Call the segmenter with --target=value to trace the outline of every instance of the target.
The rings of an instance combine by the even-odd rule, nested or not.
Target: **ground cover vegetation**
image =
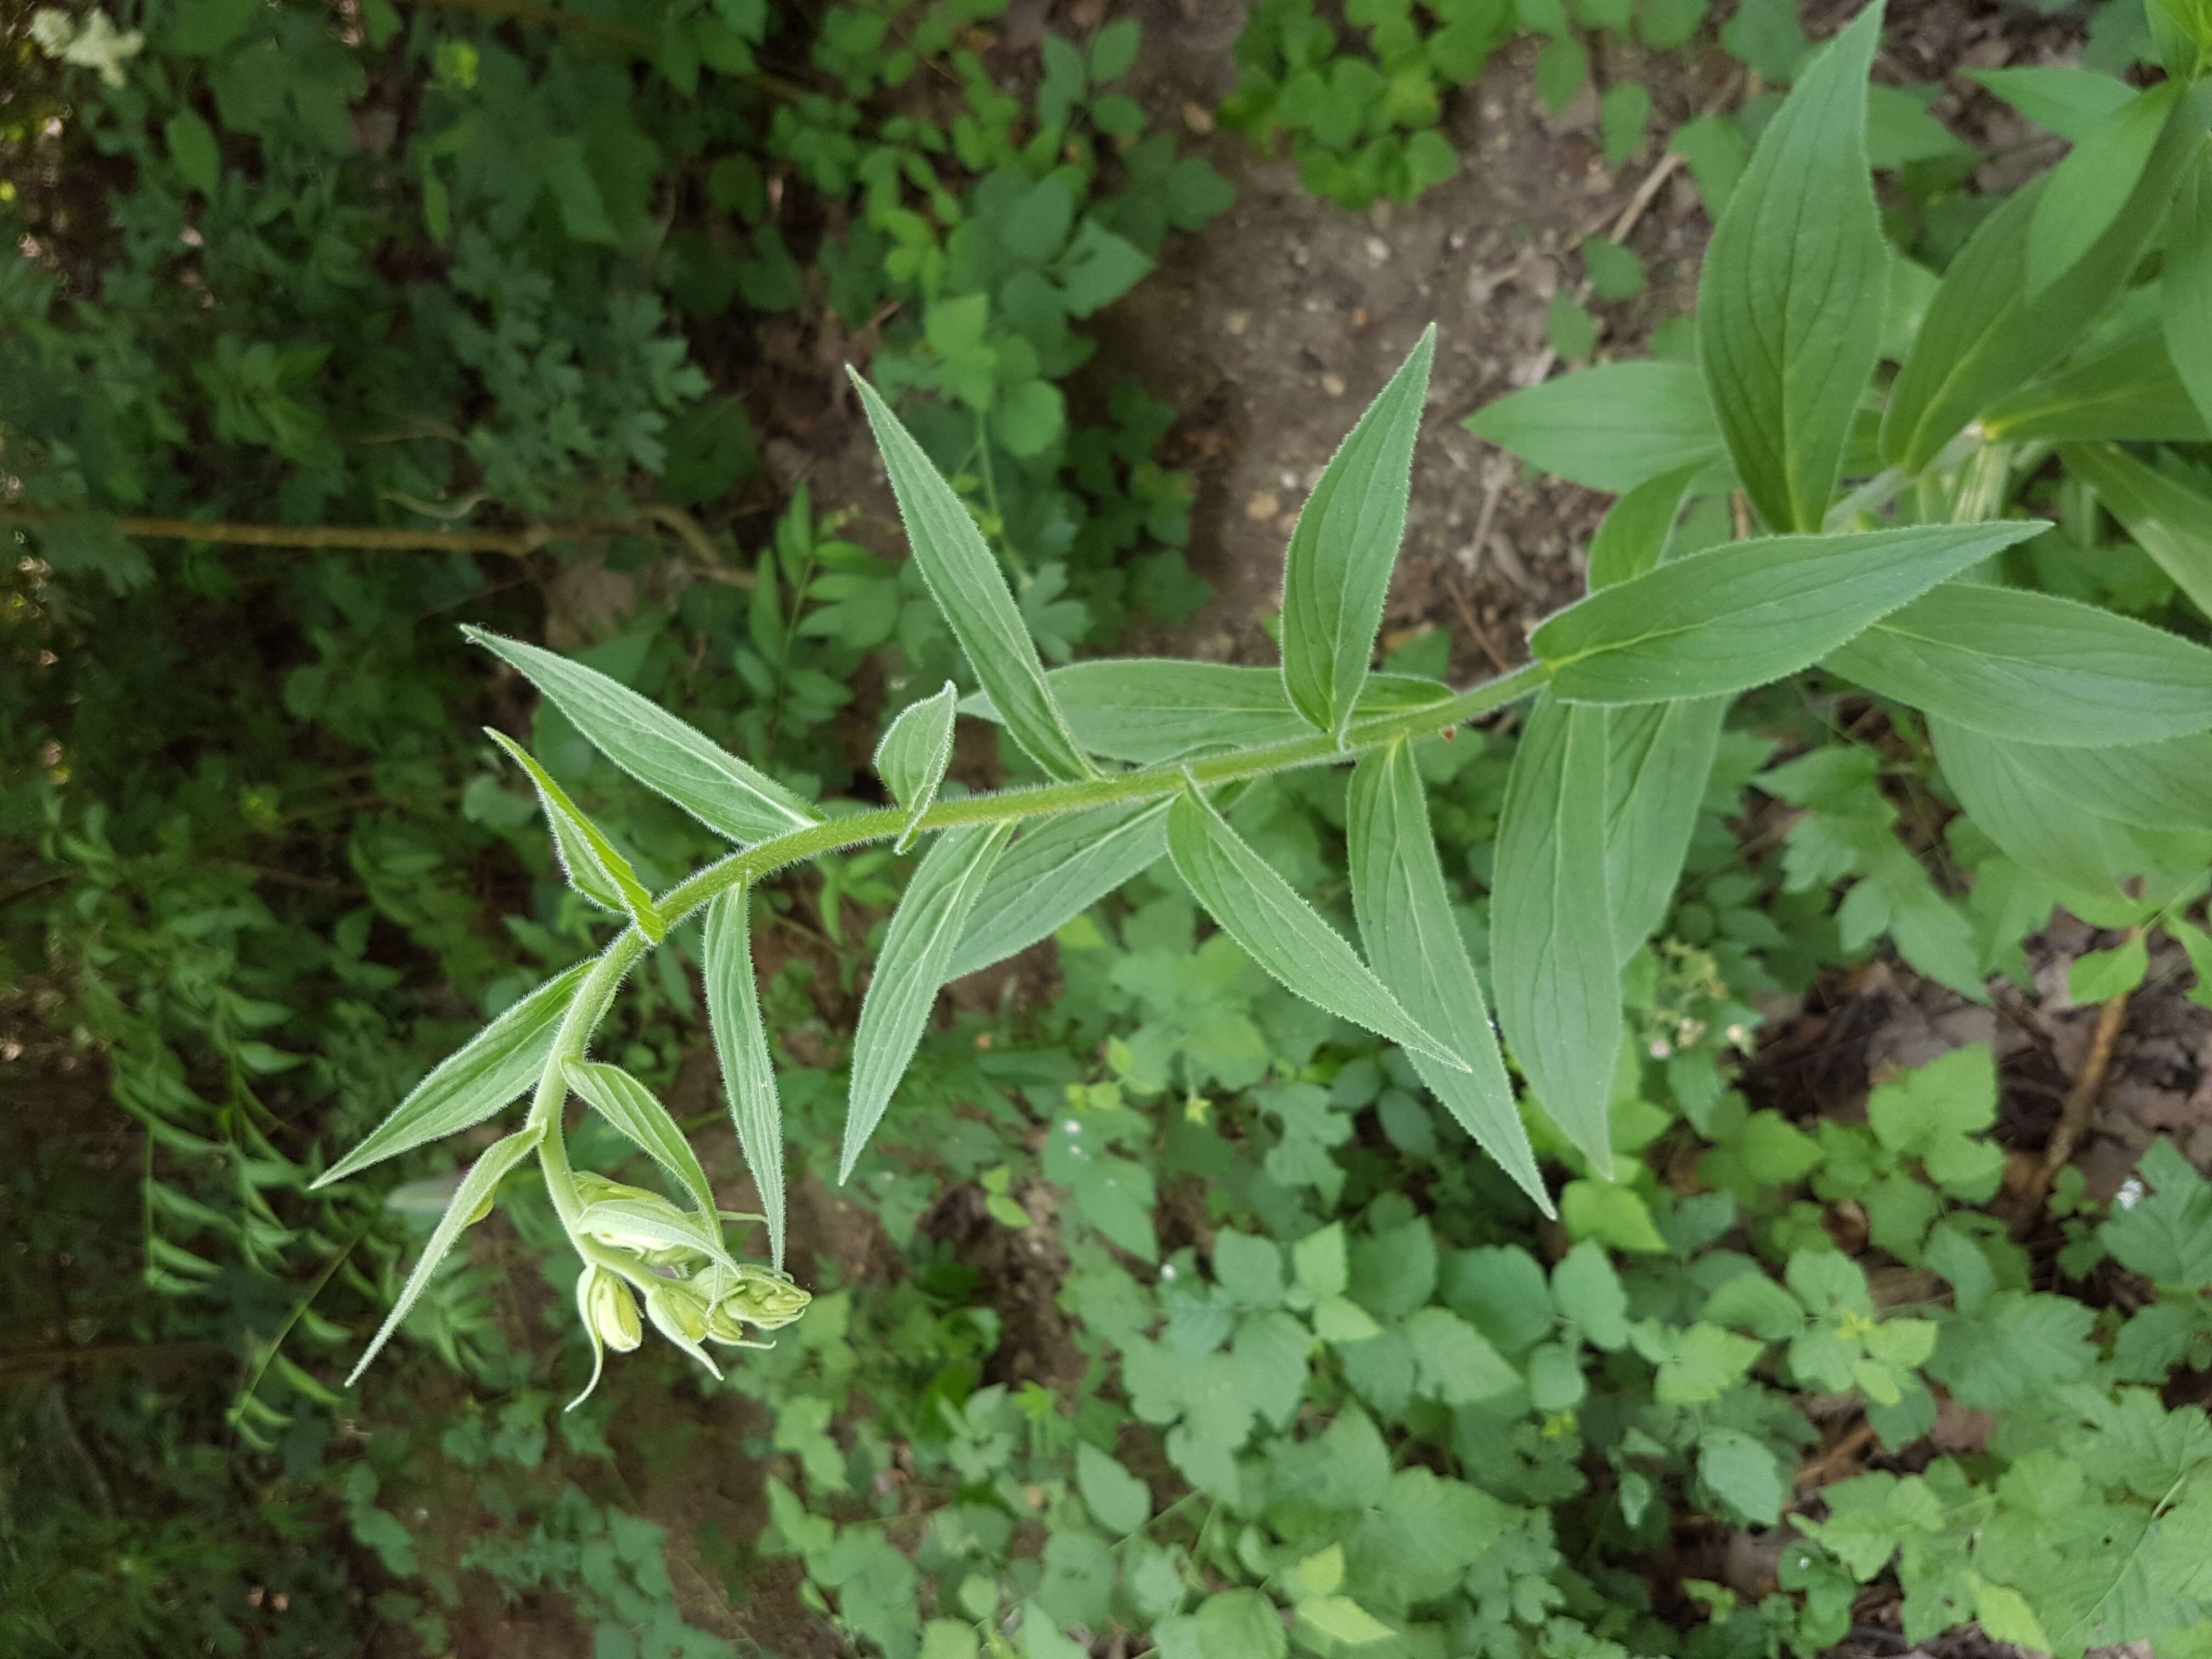
[[[1340,451],[1291,536],[1273,665],[1115,658],[1121,630],[1189,609],[1188,482],[1156,459],[1172,416],[1133,383],[1072,398],[1085,325],[1227,195],[1125,92],[1137,26],[1091,16],[1004,69],[991,5],[312,10],[194,3],[17,21],[1,413],[9,472],[7,886],[9,1273],[0,1629],[25,1653],[489,1651],[510,1632],[598,1654],[1200,1655],[1772,1656],[1954,1628],[2064,1656],[2127,1640],[2185,1656],[2212,1633],[2208,1188],[2163,1142],[2108,1208],[2068,1164],[2086,1106],[2009,1151],[1987,1045],[1894,1072],[1844,1117],[1752,1086],[1769,999],[1889,954],[1966,1005],[2037,993],[2033,939],[2058,908],[2104,931],[2069,985],[2117,1020],[2153,974],[2210,966],[2212,672],[2205,20],[2187,7],[2106,9],[2094,69],[1983,71],[1983,84],[2073,148],[2010,194],[1968,190],[1973,151],[1869,79],[1879,11],[1812,49],[1792,14],[1737,13],[1729,46],[1778,88],[1686,140],[1715,228],[1691,329],[1479,410],[1477,433],[1616,502],[1589,550],[1589,597],[1534,631],[1528,667],[1459,690],[1437,629],[1374,660],[1431,358],[1425,336]],[[804,487],[775,501],[739,397],[765,319],[817,318],[826,405],[848,360],[903,517],[903,559]],[[1293,118],[1340,38],[1298,8],[1256,8],[1230,118],[1297,129],[1308,184],[1345,202],[1419,191],[1427,118],[1347,113],[1368,80],[1328,66],[1328,121]],[[1468,78],[1511,28],[1545,32],[1547,97],[1585,36],[1631,19],[1348,9],[1407,109]],[[550,651],[540,570],[635,572],[645,600],[595,637]]]

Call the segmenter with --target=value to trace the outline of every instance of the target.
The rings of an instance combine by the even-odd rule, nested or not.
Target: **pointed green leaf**
[[[1470,1063],[1466,1073],[1443,1066],[1415,1051],[1408,1057],[1431,1091],[1547,1216],[1554,1213],[1517,1109],[1480,982],[1455,921],[1434,842],[1421,781],[1408,744],[1401,741],[1364,756],[1353,772],[1345,813],[1349,872],[1360,937],[1376,976],[1411,1016],[1448,1042]]]
[[[1532,1093],[1600,1176],[1610,1178],[1613,1166],[1608,1107],[1624,1033],[1620,969],[1608,895],[1606,836],[1608,753],[1607,709],[1565,704],[1543,693],[1534,704],[1511,766],[1496,846],[1492,881],[1492,982],[1502,1030]]]
[[[474,1126],[506,1106],[537,1080],[552,1048],[556,1032],[589,963],[571,966],[513,1006],[430,1073],[374,1131],[314,1181],[309,1190],[322,1188],[405,1151]]]
[[[1808,667],[1874,621],[1980,560],[2049,527],[2039,521],[2017,520],[1960,526],[1927,526],[1846,535],[1777,537],[1732,544],[1675,561],[1595,593],[1549,618],[1530,635],[1531,648],[1553,671],[1553,690],[1572,702],[1645,702],[1741,691]]]
[[[2205,423],[2212,425],[2212,150],[2199,149],[2184,172],[2173,207],[2160,283],[2161,320],[2171,364],[2186,386],[2194,406]]]
[[[2009,744],[2004,748],[2016,769],[2085,810],[2115,821],[2155,830],[2201,831],[2212,827],[2212,733],[2129,746],[2063,747],[2039,744]]]
[[[1825,666],[1881,694],[1992,735],[2031,743],[2093,746],[2147,743],[2212,729],[2212,650],[2138,621],[2056,596],[1980,584],[1952,581],[1932,590],[1826,656]]]
[[[2048,176],[2030,221],[2027,248],[2026,285],[2030,295],[2042,290],[2081,258],[2112,224],[2143,173],[2183,93],[2181,84],[2169,81],[2143,91],[2076,146]]]
[[[1991,443],[2098,440],[2205,442],[2212,434],[2175,367],[2166,340],[2154,327],[2146,326],[2082,356],[2057,373],[2032,383],[1990,408],[1980,422]]]
[[[2131,536],[2204,616],[2212,617],[2212,500],[2145,465],[2112,444],[2066,445],[2060,453],[2067,467],[2090,486]],[[2212,352],[2212,337],[2204,345]]]
[[[712,1212],[702,1217],[690,1215],[659,1199],[613,1198],[586,1204],[576,1222],[577,1231],[624,1248],[641,1250],[672,1249],[696,1251],[733,1272],[738,1266],[721,1242],[720,1217]]]
[[[1281,626],[1282,674],[1289,700],[1304,719],[1322,731],[1340,735],[1350,719],[1366,674],[1406,520],[1412,464],[1434,351],[1436,329],[1431,323],[1395,375],[1373,401],[1332,459],[1299,514],[1286,554]]]
[[[919,822],[932,804],[951,760],[958,692],[953,683],[948,680],[937,695],[908,706],[893,722],[881,741],[874,757],[874,769],[908,817],[896,848],[902,853],[912,844]]]
[[[1018,744],[1050,775],[1065,780],[1094,775],[1054,700],[1036,649],[1004,576],[968,509],[878,393],[855,373],[852,376],[894,489],[914,557],[936,603]]]
[[[1623,494],[1662,474],[1723,460],[1727,452],[1700,370],[1688,364],[1641,358],[1580,371],[1504,397],[1465,419],[1466,428],[1513,453],[1538,469],[1591,489]]]
[[[2124,82],[2090,70],[2056,67],[1965,70],[1964,78],[1977,82],[2008,104],[2028,120],[2072,143],[2084,141],[2132,101],[2136,90]]]
[[[1012,830],[1010,823],[962,827],[941,831],[917,868],[891,920],[859,1018],[854,1043],[849,1099],[839,1180],[848,1180],[919,1044],[963,928]]]
[[[1207,912],[1253,959],[1293,993],[1334,1013],[1461,1072],[1469,1071],[1469,1064],[1418,1024],[1359,959],[1350,945],[1238,836],[1213,806],[1193,788],[1175,799],[1168,817],[1168,846],[1176,870]]]
[[[1608,882],[1613,908],[1616,951],[1624,963],[1665,921],[1685,861],[1729,700],[1711,698],[1609,708],[1608,809],[1606,827]]]
[[[1589,546],[1588,586],[1592,592],[1641,575],[1665,561],[1668,548],[1692,481],[1704,468],[1700,465],[1678,469],[1649,480],[1620,496],[1607,514]]]
[[[2049,175],[2014,193],[1987,218],[1951,264],[1892,391],[1881,438],[1883,459],[1912,472],[1925,469],[1963,428],[2061,356],[2124,285],[2162,222],[2166,199],[2203,130],[2194,90],[2173,112],[2126,202],[2107,228],[2068,270],[2032,294],[2026,276],[2030,227]]]
[[[1943,776],[1970,819],[2014,862],[2062,888],[2112,899],[2122,879],[2148,866],[2125,828],[2072,801],[2021,763],[2021,757],[2037,753],[2062,758],[2097,752],[2008,742],[1933,715],[1927,723]]]
[[[948,981],[985,969],[1048,937],[1166,854],[1166,800],[1116,805],[1055,817],[1024,829],[996,864],[990,885],[976,902],[945,974]],[[1261,672],[1279,690],[1279,676],[1268,670]]]
[[[770,1242],[772,1264],[782,1267],[786,1237],[784,1151],[780,1099],[759,1006],[750,947],[746,885],[740,884],[720,895],[709,904],[704,927],[703,970],[711,1030],[732,1124],[759,1197]]]
[[[562,1073],[568,1087],[623,1135],[654,1160],[685,1192],[702,1215],[713,1218],[717,1209],[711,1187],[689,1142],[662,1105],[644,1085],[621,1067],[611,1064],[571,1060],[565,1063]]]
[[[1850,422],[1876,362],[1890,261],[1871,186],[1866,139],[1868,71],[1879,37],[1882,6],[1878,0],[1814,58],[1765,131],[1711,237],[1700,279],[1698,305],[1698,353],[1714,409],[1747,494],[1767,525],[1777,532],[1819,530],[1832,498]]]
[[[556,783],[526,750],[495,728],[485,727],[486,733],[526,771],[533,784],[553,832],[557,855],[571,885],[587,898],[606,908],[627,915],[650,942],[659,943],[666,927],[629,862],[574,804]]]
[[[821,815],[803,800],[648,700],[605,675],[552,652],[466,626],[465,635],[506,659],[550,698],[585,738],[620,767],[722,835],[741,842],[757,842],[819,822]]]
[[[1079,742],[1091,753],[1139,764],[1153,764],[1213,749],[1254,747],[1310,737],[1313,729],[1291,704],[1280,671],[1183,659],[1131,658],[1095,659],[1049,670],[1047,679]],[[1436,682],[1399,674],[1370,673],[1356,703],[1354,720],[1405,711],[1450,698],[1450,689]],[[962,702],[961,712],[994,720],[1000,717],[987,696],[974,694]]]
[[[438,1266],[483,1207],[489,1203],[501,1180],[535,1148],[541,1136],[537,1129],[526,1129],[492,1144],[469,1170],[434,1229],[387,1316],[346,1380],[348,1388],[358,1380],[420,1297]]]

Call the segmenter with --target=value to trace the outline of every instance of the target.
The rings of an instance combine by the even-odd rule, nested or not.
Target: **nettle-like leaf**
[[[815,808],[639,694],[599,672],[542,648],[465,626],[463,634],[509,662],[549,697],[586,738],[623,769],[715,830],[739,842],[754,842],[820,822]]]
[[[2127,827],[2076,799],[2073,790],[2056,787],[2024,760],[2039,753],[2063,758],[2096,751],[2005,741],[1941,717],[1930,716],[1928,726],[1943,775],[1972,822],[2018,865],[2072,893],[2116,899],[2122,879],[2149,868],[2154,861]]]
[[[1457,926],[1431,829],[1423,786],[1408,744],[1401,741],[1364,757],[1353,772],[1346,811],[1347,860],[1360,936],[1376,976],[1409,1013],[1466,1058],[1470,1069],[1462,1073],[1414,1050],[1408,1054],[1423,1081],[1457,1121],[1547,1215],[1554,1212],[1513,1097],[1479,979]]]
[[[1212,805],[1194,787],[1176,798],[1168,814],[1168,842],[1176,868],[1202,906],[1252,958],[1293,993],[1322,1008],[1455,1070],[1468,1072],[1470,1064],[1415,1021],[1337,933],[1237,835]]]
[[[786,1237],[786,1203],[781,1103],[757,992],[748,927],[748,888],[743,883],[718,896],[708,906],[703,936],[703,969],[711,1031],[733,1127],[758,1194],[770,1241],[772,1263],[782,1267]]]
[[[494,728],[485,727],[486,733],[527,773],[554,834],[556,854],[571,885],[584,896],[607,909],[626,915],[650,942],[658,944],[666,927],[629,862],[575,805],[540,764],[515,742]]]
[[[552,1049],[555,1035],[589,965],[586,962],[565,970],[514,1005],[424,1078],[378,1127],[313,1182],[310,1190],[320,1188],[398,1154],[474,1126],[514,1101],[538,1079]]]
[[[2043,440],[2074,443],[2096,440],[2191,442],[2212,440],[2212,432],[2177,369],[2167,343],[2154,325],[2125,331],[2107,344],[2086,348],[2053,373],[2039,378],[1987,410],[1978,424],[1992,445]]]
[[[1982,559],[2049,528],[2042,520],[2010,520],[1960,526],[1929,526],[1842,535],[1780,536],[1734,544],[1667,563],[1585,598],[1547,620],[1530,635],[1531,648],[1551,671],[1553,692],[1565,702],[1618,703],[1652,702],[1742,691],[1807,668],[1877,620]]]
[[[1700,371],[1692,365],[1645,359],[1595,367],[1510,394],[1466,418],[1467,428],[1545,471],[1591,489],[1625,494],[1662,475],[1686,470],[1695,473],[1726,459],[1725,444]]]
[[[1608,884],[1606,836],[1609,739],[1606,708],[1565,704],[1546,693],[1532,708],[1509,776],[1493,862],[1491,980],[1505,1039],[1537,1099],[1601,1176],[1613,1172],[1608,1107],[1624,1036],[1620,964]]]
[[[712,1188],[687,1139],[651,1091],[623,1068],[609,1064],[570,1060],[563,1066],[563,1076],[570,1089],[673,1178],[702,1216],[713,1217],[716,1207]]]
[[[839,1181],[848,1180],[860,1155],[874,1133],[919,1043],[969,913],[1012,831],[1011,823],[966,826],[944,830],[925,855],[892,917],[860,1016],[854,1036],[850,1089]]]
[[[1035,644],[999,565],[967,508],[879,394],[855,374],[851,379],[860,398],[896,496],[912,554],[934,599],[1016,742],[1049,775],[1068,780],[1092,775],[1093,770],[1054,701]]]
[[[1055,817],[1023,830],[994,867],[992,881],[974,905],[945,975],[947,981],[979,971],[1050,936],[1091,906],[1166,855],[1168,800],[1156,800],[1098,807]]]
[[[873,762],[874,769],[908,816],[896,849],[903,853],[914,842],[921,818],[933,803],[951,761],[958,692],[953,683],[946,681],[939,694],[908,706],[892,723],[878,745]]]
[[[1939,586],[1876,623],[1826,658],[1827,667],[1883,695],[1994,736],[2031,743],[2097,746],[2148,743],[2212,729],[2212,650],[2141,622],[2054,595],[1958,581]]]
[[[1286,553],[1281,625],[1282,677],[1291,703],[1314,727],[1340,737],[1351,718],[1366,677],[1407,509],[1412,462],[1434,351],[1433,324],[1338,449],[1301,510]]]
[[[1889,258],[1871,187],[1866,145],[1867,74],[1879,37],[1882,6],[1875,3],[1815,56],[1765,130],[1712,235],[1701,274],[1698,307],[1698,352],[1715,410],[1746,491],[1765,521],[1776,531],[1818,532],[1832,495],[1844,443],[1878,350]]]

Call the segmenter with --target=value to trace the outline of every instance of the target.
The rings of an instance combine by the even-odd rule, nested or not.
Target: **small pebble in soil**
[[[1233,336],[1241,336],[1246,331],[1250,321],[1249,313],[1243,311],[1231,311],[1224,314],[1223,324],[1228,333]]]
[[[1211,133],[1214,130],[1215,123],[1213,117],[1204,106],[1194,101],[1186,101],[1182,107],[1182,116],[1186,125],[1191,131],[1200,135]]]
[[[1273,494],[1263,492],[1253,496],[1248,502],[1245,509],[1249,518],[1255,521],[1264,522],[1275,517],[1280,510],[1279,500]]]
[[[1346,383],[1342,378],[1335,374],[1323,374],[1321,379],[1321,385],[1326,394],[1332,398],[1343,397],[1346,389]]]
[[[1386,263],[1391,256],[1390,246],[1379,236],[1369,236],[1365,241],[1365,249],[1371,261],[1377,265]]]

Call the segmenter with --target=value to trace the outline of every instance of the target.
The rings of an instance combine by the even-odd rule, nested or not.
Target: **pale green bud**
[[[672,1339],[696,1345],[708,1334],[708,1304],[690,1285],[675,1280],[655,1283],[647,1292],[647,1311],[657,1328]]]
[[[745,1340],[744,1323],[750,1323],[763,1331],[779,1328],[798,1321],[811,1303],[811,1293],[795,1284],[787,1273],[745,1263],[734,1275],[720,1269],[711,1277],[714,1293],[708,1328],[708,1337],[719,1342],[733,1345]]]
[[[580,1313],[587,1327],[606,1347],[623,1353],[638,1348],[642,1337],[640,1316],[632,1292],[619,1276],[602,1267],[592,1265],[585,1269],[578,1281],[577,1294]]]

